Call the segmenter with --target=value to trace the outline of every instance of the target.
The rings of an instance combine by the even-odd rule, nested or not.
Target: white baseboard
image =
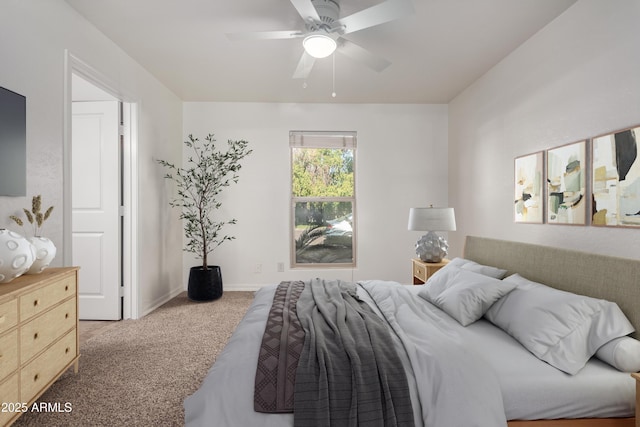
[[[181,288],[174,289],[167,294],[155,300],[150,307],[143,309],[141,317],[143,317],[152,312],[172,299],[181,293],[186,291],[186,288],[179,287]],[[233,285],[224,285],[223,290],[224,292],[247,291],[254,292],[258,290],[262,287],[267,285],[254,285],[235,284]]]
[[[223,285],[223,291],[231,291],[229,292],[238,291],[256,291],[263,287],[269,285],[249,284],[236,284],[226,285],[227,284]]]
[[[186,291],[186,289],[180,287],[170,291],[169,293],[161,297],[156,299],[149,308],[145,308],[142,313],[143,314],[139,317],[143,317],[155,310],[169,301],[181,293]]]

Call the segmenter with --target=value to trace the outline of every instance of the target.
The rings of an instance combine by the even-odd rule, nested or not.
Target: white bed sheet
[[[459,327],[460,334],[468,341],[469,347],[493,367],[500,381],[506,415],[508,420],[530,420],[535,419],[633,417],[635,413],[635,380],[627,373],[621,372],[596,358],[592,358],[578,374],[571,376],[541,361],[510,336],[483,318],[467,327],[463,327],[445,313],[433,306],[434,310],[439,310],[444,323]],[[411,292],[417,294],[422,286],[412,286]]]

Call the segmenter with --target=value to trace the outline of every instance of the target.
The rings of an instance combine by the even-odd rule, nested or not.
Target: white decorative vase
[[[24,237],[17,233],[4,229],[0,229],[0,283],[7,283],[25,273],[31,266],[35,259],[35,251],[33,245]]]
[[[56,247],[50,239],[43,237],[33,237],[28,239],[33,246],[35,251],[35,260],[28,270],[26,274],[39,274],[47,267],[55,257],[56,253]]]

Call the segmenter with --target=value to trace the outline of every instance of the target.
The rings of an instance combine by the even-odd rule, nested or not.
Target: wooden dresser
[[[79,349],[78,340],[78,303],[77,276],[78,268],[49,268],[36,275],[24,275],[6,284],[0,284],[0,402],[3,406],[0,416],[0,426],[9,425],[25,411],[30,411],[32,403],[58,379],[69,367],[74,366],[74,372],[78,372]]]

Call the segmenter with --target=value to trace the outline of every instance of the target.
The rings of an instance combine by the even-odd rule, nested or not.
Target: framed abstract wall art
[[[516,223],[543,223],[544,211],[543,179],[544,175],[543,171],[544,163],[543,158],[544,152],[539,152],[515,158],[515,180],[514,187],[515,191],[514,198],[514,219]]]
[[[619,131],[593,138],[592,147],[592,190],[593,194],[592,219],[592,224],[596,226],[609,226],[640,227],[640,161],[638,157],[638,138],[640,138],[640,126]]]
[[[586,225],[586,208],[587,204],[586,195],[586,140],[583,140],[547,150],[547,223],[552,224],[563,224]]]

